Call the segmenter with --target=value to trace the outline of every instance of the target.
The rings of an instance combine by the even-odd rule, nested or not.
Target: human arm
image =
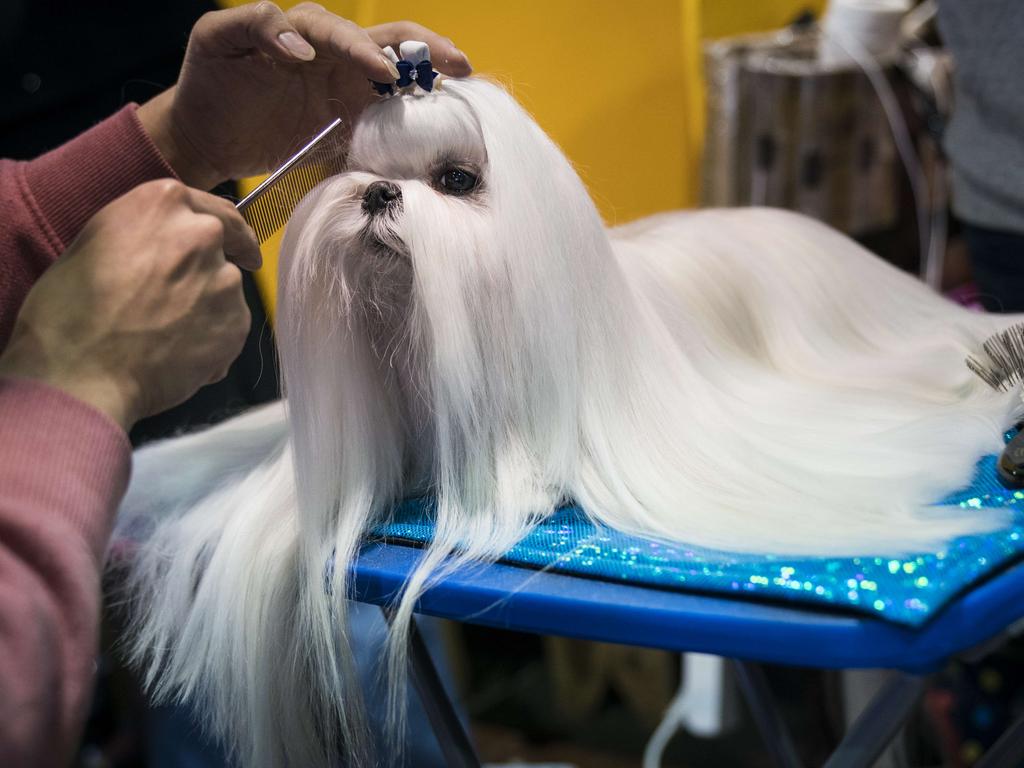
[[[226,43],[189,57],[190,76],[144,111],[145,126],[131,106],[100,127],[69,144],[82,152],[69,157],[67,147],[30,164],[0,164],[0,207],[17,213],[18,227],[6,215],[0,228],[0,345],[12,336],[0,362],[0,460],[8,462],[0,471],[0,686],[0,764],[58,765],[66,763],[76,741],[89,691],[97,625],[102,549],[127,478],[129,453],[123,430],[137,417],[176,403],[204,382],[218,378],[236,353],[248,320],[233,268],[223,262],[225,248],[243,263],[245,248],[228,249],[227,202],[203,220],[191,245],[181,234],[193,230],[194,196],[179,185],[145,186],[130,194],[119,215],[85,223],[105,201],[149,178],[176,174],[195,185],[209,186],[218,180],[267,169],[339,110],[350,119],[373,98],[367,78],[387,79],[391,71],[355,63],[351,37],[357,31],[334,17],[325,20],[309,7],[307,30],[320,65],[297,75],[315,104],[310,110],[284,110],[276,124],[258,111],[293,92],[288,88],[252,94],[241,111],[227,99],[203,102],[218,91],[188,91],[187,85],[230,72],[231,95],[241,95],[263,53],[236,49],[237,13],[222,30],[215,22],[210,39]],[[392,25],[377,31],[389,44],[413,37],[431,42],[437,68],[450,74],[468,74],[468,63],[443,62],[444,43],[416,26]],[[166,208],[156,219],[139,214],[155,206]],[[138,194],[155,194],[160,200],[142,200]],[[185,252],[165,253],[185,243]],[[179,93],[197,97],[182,103]]]
[[[68,246],[89,219],[104,206],[136,186],[151,180],[175,175],[137,118],[135,105],[129,105],[111,117],[62,146],[32,161],[20,162],[0,159],[0,350],[6,344],[18,310],[31,286]]]
[[[258,263],[258,245],[231,204],[168,179],[144,184],[106,207],[86,223],[66,252],[31,289],[17,317],[10,343],[0,357],[0,692],[0,765],[66,765],[79,735],[91,682],[100,604],[99,583],[103,554],[115,511],[127,482],[131,450],[125,433],[134,420],[182,401],[201,385],[220,378],[240,348],[249,324],[238,267],[224,259],[226,249],[251,268]]]
[[[131,449],[124,431],[101,412],[60,390],[30,380],[0,379],[0,690],[0,764],[7,766],[68,766],[82,726],[92,684],[100,601],[101,561],[114,512],[128,480]]]

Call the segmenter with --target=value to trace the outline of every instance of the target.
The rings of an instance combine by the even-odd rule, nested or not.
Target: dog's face
[[[614,281],[611,250],[603,225],[581,182],[563,155],[506,91],[484,80],[446,81],[441,91],[388,97],[365,111],[353,132],[346,172],[323,183],[302,202],[289,224],[282,252],[278,327],[285,377],[310,376],[311,362],[360,354],[360,363],[338,362],[324,378],[347,376],[371,366],[388,378],[397,367],[419,398],[429,399],[431,413],[506,411],[493,420],[520,418],[511,413],[534,401],[570,400],[582,323],[590,327],[613,306],[620,283]]]
[[[451,266],[462,273],[483,241],[490,239],[488,157],[480,126],[466,101],[444,93],[421,93],[387,99],[368,108],[354,130],[348,155],[346,172],[326,182],[314,195],[317,199],[302,226],[303,233],[316,238],[316,265],[306,265],[341,290],[331,298],[340,299],[346,315],[363,321],[374,345],[388,347],[409,319],[416,275],[440,269],[443,250],[459,251],[464,264]]]
[[[368,229],[375,232],[383,221],[393,220],[401,214],[403,191],[410,186],[435,196],[435,204],[449,207],[456,216],[468,206],[480,207],[486,204],[487,152],[480,126],[465,101],[442,94],[424,94],[386,100],[368,109],[355,130],[348,158],[349,175],[357,183],[356,192],[361,191],[361,209],[366,216]]]

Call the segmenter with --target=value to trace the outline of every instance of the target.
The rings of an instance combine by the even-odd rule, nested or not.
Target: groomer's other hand
[[[102,209],[88,223],[60,259],[35,283],[20,311],[8,346],[0,358],[0,375],[41,380],[63,390],[105,412],[127,430],[138,419],[180,403],[205,384],[220,380],[242,348],[250,323],[237,263],[253,269],[259,265],[259,247],[252,233],[230,203],[169,179],[145,183]],[[234,255],[235,263],[226,260],[225,251]]]
[[[150,135],[179,175],[187,184],[207,190],[222,181],[265,172],[273,169],[333,118],[341,116],[349,126],[367,104],[376,99],[368,80],[395,80],[398,72],[380,49],[410,39],[429,43],[434,68],[451,76],[466,76],[472,71],[467,58],[451,41],[413,22],[397,22],[364,29],[314,3],[303,3],[285,12],[273,3],[265,1],[205,14],[192,30],[178,84],[141,107],[138,114]]]

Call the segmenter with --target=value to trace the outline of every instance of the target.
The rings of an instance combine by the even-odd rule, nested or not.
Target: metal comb
[[[326,127],[235,206],[256,234],[258,240],[261,245],[286,223],[303,197],[323,180],[343,170],[344,152],[340,128],[342,121],[338,117]]]

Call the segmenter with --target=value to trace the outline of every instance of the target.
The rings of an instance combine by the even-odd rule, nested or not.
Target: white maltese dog
[[[997,393],[966,369],[963,358],[1016,319],[973,313],[954,305],[822,224],[781,210],[750,209],[663,214],[608,231],[569,161],[507,93],[485,79],[446,80],[441,90],[401,92],[367,109],[353,132],[347,171],[324,182],[303,201],[288,227],[281,256],[277,334],[287,402],[251,412],[217,427],[140,450],[120,521],[122,534],[139,540],[127,578],[133,622],[131,648],[157,697],[194,700],[206,725],[233,747],[240,765],[325,767],[341,756],[355,766],[371,765],[345,628],[347,578],[362,537],[404,497],[426,493],[436,498],[436,534],[401,599],[387,657],[395,689],[401,686],[405,633],[415,597],[456,562],[499,557],[537,521],[572,500],[596,522],[636,534],[734,551],[798,554],[882,554],[931,547],[959,534],[992,528],[1004,520],[991,512],[965,513],[928,506],[969,481],[979,456],[1000,450],[1002,431],[1022,412],[1017,391]]]

